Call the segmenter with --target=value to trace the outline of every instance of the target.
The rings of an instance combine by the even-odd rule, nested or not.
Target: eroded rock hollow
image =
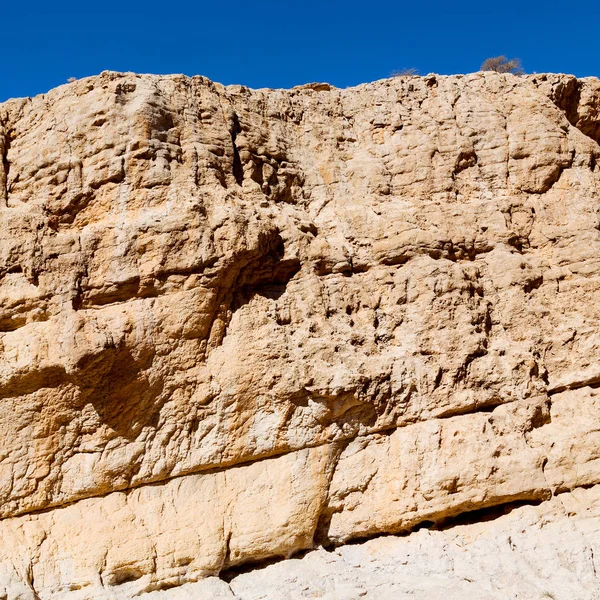
[[[397,598],[400,592],[419,598],[600,598],[600,502],[600,81],[560,75],[515,76],[484,73],[459,76],[398,77],[343,90],[319,83],[289,90],[258,90],[220,85],[199,77],[104,73],[34,97],[0,104],[0,599],[7,600],[165,598]]]

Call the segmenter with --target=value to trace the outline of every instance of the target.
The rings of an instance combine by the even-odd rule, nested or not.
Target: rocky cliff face
[[[289,90],[256,90],[215,84],[203,78],[106,73],[37,97],[0,104],[0,598],[8,600],[159,598],[396,598],[400,592],[450,598],[447,588],[479,598],[596,598],[600,593],[600,398],[600,81],[559,75],[516,76],[487,73],[447,77],[400,77],[340,91],[322,83]],[[263,563],[318,548],[304,557],[259,569]],[[346,546],[378,535],[412,534]]]

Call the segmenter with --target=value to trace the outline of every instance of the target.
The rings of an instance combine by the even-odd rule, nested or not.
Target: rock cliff
[[[600,376],[600,80],[559,75],[514,76],[483,72],[462,76],[399,77],[343,90],[319,83],[281,91],[219,85],[200,77],[103,73],[0,108],[0,600],[228,598],[399,598],[600,598]]]

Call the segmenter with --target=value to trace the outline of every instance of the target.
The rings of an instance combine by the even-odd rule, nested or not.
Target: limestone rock
[[[0,599],[174,598],[383,597],[396,593],[434,594],[461,575],[447,544],[468,545],[473,586],[455,587],[471,597],[543,597],[540,549],[569,572],[561,589],[554,569],[547,592],[555,597],[595,597],[598,584],[585,558],[562,561],[555,536],[564,535],[571,552],[589,556],[597,546],[597,487],[600,482],[600,216],[600,81],[561,75],[512,76],[486,72],[462,76],[398,77],[343,90],[319,83],[288,90],[257,90],[216,84],[200,77],[104,73],[32,98],[8,101],[0,106]],[[227,580],[245,565],[289,557],[320,547],[302,560],[295,585],[277,573],[296,569],[296,558]],[[501,540],[519,529],[519,550],[493,569],[485,557],[507,549]],[[479,513],[526,503],[492,525],[476,523]],[[347,541],[411,532],[410,536],[346,547]],[[404,552],[434,565],[413,575]],[[453,519],[472,514],[464,541]],[[558,511],[566,497],[582,503],[573,514]],[[353,556],[361,571],[349,576],[345,556]],[[529,582],[523,561],[530,561],[535,575]],[[590,530],[589,540],[577,537],[580,526]],[[345,583],[332,587],[338,567]],[[319,589],[311,572],[328,581]],[[366,556],[376,554],[371,573]]]
[[[184,598],[235,598],[241,600],[269,600],[276,597],[294,600],[307,598],[395,600],[399,598],[422,600],[461,600],[468,597],[483,600],[504,600],[508,598],[542,598],[594,600],[600,596],[600,583],[597,576],[598,560],[594,552],[600,542],[599,488],[562,494],[539,506],[523,506],[487,522],[460,524],[439,531],[423,529],[403,538],[391,536],[374,539],[360,545],[341,546],[332,552],[316,550],[299,559],[284,561],[257,571],[241,574],[230,581],[231,596],[212,594],[210,590],[217,583],[209,579],[196,586],[196,590]],[[147,599],[159,600],[162,596],[150,594]],[[193,590],[192,586],[182,586],[181,592]]]

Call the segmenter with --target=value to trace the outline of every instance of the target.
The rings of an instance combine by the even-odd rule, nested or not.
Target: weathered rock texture
[[[272,569],[295,569],[293,560],[269,568],[275,586],[256,593],[251,572],[224,583],[239,566],[292,555],[319,546],[329,549],[384,533],[401,534],[493,507],[532,503],[490,524],[473,525],[479,568],[471,564],[476,598],[503,598],[600,597],[592,555],[599,542],[598,486],[600,482],[600,97],[600,81],[560,75],[513,76],[482,72],[466,76],[396,78],[341,91],[320,83],[290,90],[256,90],[215,84],[203,78],[104,73],[37,97],[0,104],[0,599],[14,600],[206,597],[276,598],[304,597]],[[364,571],[363,556],[384,544],[378,569],[390,573],[391,592],[437,593],[397,560],[417,544],[422,561],[454,561],[441,547],[463,534],[451,529],[437,532],[346,547]],[[557,590],[536,588],[547,554],[565,547],[579,554],[565,569],[586,574]],[[353,590],[310,581],[306,597],[351,598]],[[519,530],[519,555],[496,564],[509,528]],[[442,563],[418,573],[452,582],[459,571]],[[320,577],[331,580],[322,550],[310,554]],[[521,596],[516,588],[528,575],[521,561],[530,561],[536,574]],[[580,499],[577,512],[556,510],[566,496]],[[354,591],[378,598],[366,574]],[[590,538],[577,538],[582,518]],[[544,518],[555,523],[538,532]]]
[[[144,600],[196,600],[200,599],[261,600],[283,599],[372,600],[503,600],[512,599],[597,600],[600,596],[597,570],[600,566],[596,552],[600,544],[600,487],[589,490],[580,489],[559,495],[537,507],[524,506],[492,521],[454,525],[450,530],[421,530],[406,537],[382,537],[357,545],[340,546],[330,553],[321,549],[310,552],[302,559],[294,558],[263,568],[225,578],[229,583],[216,578],[208,578],[195,583],[186,584],[171,591],[154,592],[143,596]]]

